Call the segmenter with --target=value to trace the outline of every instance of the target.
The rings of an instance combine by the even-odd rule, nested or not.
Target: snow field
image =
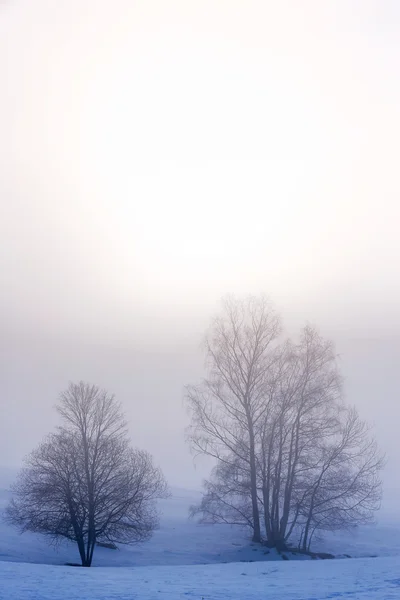
[[[324,600],[338,598],[357,600],[398,600],[400,596],[400,560],[396,556],[387,558],[319,561],[238,563],[196,566],[117,568],[97,568],[85,569],[69,567],[0,562],[0,600],[70,600],[75,597],[84,600],[236,600]]]

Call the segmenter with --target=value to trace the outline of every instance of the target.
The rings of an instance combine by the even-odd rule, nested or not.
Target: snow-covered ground
[[[358,559],[321,561],[301,560],[282,561],[281,556],[251,543],[247,530],[226,526],[205,526],[188,519],[188,507],[199,499],[200,493],[174,488],[172,497],[161,504],[162,515],[161,524],[150,542],[142,545],[111,550],[96,548],[93,569],[80,569],[62,566],[67,562],[80,562],[75,545],[67,543],[54,550],[43,537],[27,533],[22,535],[4,523],[0,521],[0,599],[59,599],[77,597],[83,600],[102,599],[145,599],[156,598],[169,600],[181,598],[204,600],[257,599],[261,598],[315,600],[330,598],[346,598],[376,600],[400,599],[400,524],[383,520],[376,526],[362,528],[352,533],[329,535],[316,543],[315,549],[336,554],[348,554]],[[0,512],[11,496],[4,487],[0,492]],[[297,558],[289,553],[289,559]]]
[[[222,525],[200,525],[188,517],[189,506],[199,499],[201,493],[174,488],[172,497],[161,503],[162,518],[160,527],[149,542],[131,547],[122,547],[117,550],[97,548],[94,557],[94,566],[194,565],[215,563],[282,559],[279,555],[251,543],[248,530]],[[350,533],[331,534],[316,542],[313,549],[319,551],[329,552],[336,555],[347,554],[354,557],[389,556],[400,555],[400,524],[382,522],[377,525],[361,528]],[[28,533],[21,535],[13,528],[0,521],[0,560],[61,565],[67,562],[80,562],[76,546],[68,542],[54,549],[44,537]],[[6,490],[0,490],[0,509],[8,502],[10,495]]]
[[[357,600],[398,600],[400,596],[400,561],[396,558],[391,558],[324,561],[237,563],[201,566],[193,566],[118,568],[79,569],[63,567],[0,562],[0,599],[5,600],[68,600],[78,598],[82,600],[173,600],[183,599],[192,600],[321,600],[339,598]]]
[[[275,553],[265,554],[266,550],[250,543],[248,531],[244,531],[236,527],[222,526],[203,526],[188,518],[189,506],[199,498],[199,493],[175,489],[171,498],[161,503],[162,518],[160,527],[149,542],[135,546],[120,547],[117,551],[97,547],[94,556],[93,566],[191,565],[248,560],[263,560],[267,558],[276,558]],[[28,533],[21,535],[12,527],[0,522],[0,560],[61,565],[67,562],[80,562],[76,544],[64,543],[55,549],[49,545],[49,540],[41,536]],[[0,491],[0,510],[10,498],[9,493]]]

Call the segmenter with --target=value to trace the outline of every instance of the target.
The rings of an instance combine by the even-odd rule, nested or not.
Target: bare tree
[[[265,392],[268,381],[269,370],[275,359],[273,348],[273,344],[280,332],[280,319],[264,297],[258,298],[251,297],[243,301],[228,298],[224,302],[222,315],[215,319],[205,342],[208,376],[200,386],[187,388],[187,400],[192,419],[189,435],[193,449],[197,452],[209,455],[221,462],[230,462],[232,453],[238,460],[247,465],[252,511],[253,541],[261,541],[259,506],[257,495],[256,430],[265,410]]]
[[[57,409],[62,418],[63,424],[30,454],[13,490],[14,496],[5,513],[9,521],[24,531],[31,531],[45,534],[55,541],[65,538],[77,542],[82,566],[91,567],[95,545],[99,542],[134,543],[148,539],[159,522],[155,499],[167,496],[167,485],[160,470],[153,465],[151,456],[147,452],[130,448],[124,417],[120,405],[114,397],[94,386],[82,382],[70,386],[61,396]]]
[[[249,476],[248,464],[242,464],[234,454],[231,461],[219,462],[213,469],[210,480],[204,481],[205,492],[199,505],[191,506],[190,517],[201,515],[200,522],[211,524],[221,523],[248,527],[254,529],[251,495],[251,487]]]
[[[301,548],[308,550],[315,531],[341,529],[371,520],[379,504],[381,492],[380,472],[383,461],[376,444],[355,410],[347,408],[342,399],[342,382],[333,345],[329,340],[323,339],[313,327],[306,326],[302,331],[298,342],[286,341],[280,345],[272,344],[279,332],[279,321],[266,304],[251,300],[250,309],[246,303],[227,303],[225,317],[215,322],[206,346],[209,363],[209,376],[202,385],[188,390],[188,398],[192,416],[190,439],[195,450],[214,457],[217,462],[209,480],[205,482],[205,493],[199,506],[192,509],[192,514],[201,514],[204,522],[247,525],[253,529],[253,540],[261,541],[261,524],[265,526],[265,540],[269,546],[284,549],[299,534]],[[252,311],[255,307],[259,318],[254,318]],[[250,328],[246,318],[250,314]]]
[[[302,480],[310,468],[310,458],[315,452],[316,443],[335,432],[339,424],[338,418],[341,402],[341,380],[337,369],[335,353],[332,344],[324,339],[311,327],[307,326],[303,330],[298,343],[286,342],[283,346],[276,364],[276,370],[268,401],[269,410],[265,412],[262,427],[259,464],[261,472],[263,506],[267,540],[271,546],[284,547],[296,525],[300,507],[303,500]]]
[[[378,449],[376,442],[370,435],[367,424],[362,421],[354,408],[347,408],[341,415],[339,430],[332,433],[331,439],[325,438],[321,447],[317,448],[318,461],[309,472],[305,486],[307,490],[300,511],[304,519],[301,537],[303,550],[309,550],[314,531],[332,531],[352,528],[373,521],[375,511],[379,510],[381,495],[381,481],[379,475],[385,461]]]

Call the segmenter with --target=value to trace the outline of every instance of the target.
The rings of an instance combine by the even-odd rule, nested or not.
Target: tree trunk
[[[86,559],[85,546],[83,538],[79,537],[78,537],[76,541],[77,541],[78,548],[81,560],[82,567],[87,566],[86,563]]]
[[[257,490],[257,479],[256,466],[255,449],[254,434],[253,430],[252,425],[249,424],[250,452],[250,468],[251,490],[252,505],[253,521],[253,536],[252,541],[259,543],[261,542],[261,536],[260,521],[258,501]]]
[[[265,527],[267,540],[267,544],[269,547],[273,547],[273,538],[271,526],[269,501],[269,491],[264,483],[263,489],[263,493],[264,515]]]
[[[289,462],[287,472],[287,479],[284,494],[284,500],[282,516],[280,522],[280,539],[286,539],[286,534],[292,501],[292,494],[298,458],[299,432],[300,426],[300,421],[297,417],[295,437],[292,430],[290,445]]]
[[[276,422],[273,425],[268,448],[265,448],[263,439],[263,446],[262,448],[264,465],[263,476],[263,493],[264,515],[264,519],[267,542],[269,547],[274,547],[274,540],[272,519],[271,512],[272,509],[271,504],[271,461],[273,450],[273,440],[275,432],[275,428]]]
[[[313,508],[312,504],[310,508],[310,509],[305,528],[304,527],[303,546],[303,550],[306,551],[308,550],[308,539],[310,528]]]

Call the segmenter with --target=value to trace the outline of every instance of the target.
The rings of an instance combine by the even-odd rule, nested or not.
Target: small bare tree
[[[192,420],[189,436],[194,451],[212,456],[221,462],[231,462],[230,455],[235,455],[240,462],[247,465],[252,511],[253,540],[260,542],[261,538],[259,507],[257,496],[256,430],[265,410],[265,395],[270,367],[274,360],[273,344],[280,332],[280,319],[264,297],[258,298],[250,297],[243,301],[229,298],[224,301],[222,315],[215,319],[205,342],[208,376],[201,385],[187,388],[187,401]]]
[[[199,505],[191,506],[190,517],[201,515],[200,523],[214,524],[219,523],[244,526],[254,529],[251,495],[251,487],[249,476],[248,465],[242,463],[232,454],[232,462],[224,461],[217,464],[212,471],[210,479],[204,482],[205,492]]]
[[[161,471],[153,465],[151,456],[147,452],[130,448],[124,417],[120,405],[114,397],[94,386],[82,382],[70,386],[61,396],[57,409],[62,418],[63,424],[31,453],[13,489],[14,496],[6,511],[7,519],[22,531],[31,531],[48,535],[54,542],[63,538],[77,542],[82,566],[91,567],[95,545],[99,542],[134,543],[148,539],[159,522],[155,499],[167,496],[167,486]]]
[[[304,516],[301,540],[303,550],[309,550],[314,531],[332,531],[352,528],[373,521],[375,511],[379,510],[381,497],[381,480],[379,475],[384,463],[384,458],[378,449],[376,442],[370,435],[367,424],[362,421],[354,408],[348,408],[341,412],[339,429],[323,440],[321,445],[317,447],[314,455],[319,460],[308,471],[305,483],[306,492],[299,512]]]

